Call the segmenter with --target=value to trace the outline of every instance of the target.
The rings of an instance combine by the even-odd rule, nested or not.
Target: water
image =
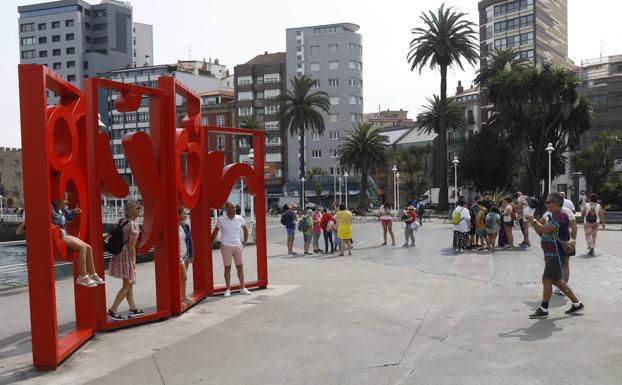
[[[26,252],[26,245],[17,245],[15,246],[0,246],[0,290],[27,285]]]

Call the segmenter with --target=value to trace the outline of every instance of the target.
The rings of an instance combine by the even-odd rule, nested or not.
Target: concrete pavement
[[[319,256],[286,256],[282,231],[276,219],[268,222],[270,287],[251,296],[211,297],[180,317],[161,322],[97,335],[53,373],[38,373],[32,369],[28,333],[27,294],[22,290],[0,292],[2,331],[0,338],[0,384],[113,384],[121,383],[144,384],[463,384],[620,384],[622,380],[622,331],[619,327],[622,296],[622,260],[620,256],[620,232],[600,231],[596,258],[585,257],[585,241],[580,227],[578,249],[580,255],[571,261],[571,285],[587,306],[585,315],[569,317],[562,312],[570,305],[564,297],[553,296],[550,319],[536,321],[526,318],[539,302],[541,290],[539,281],[544,264],[538,246],[525,250],[455,254],[451,248],[451,226],[440,222],[426,223],[418,234],[416,248],[383,247],[377,221],[355,221],[355,248],[353,257]],[[151,264],[143,264],[139,272],[140,302],[149,305]],[[59,306],[63,324],[70,326],[72,303],[68,300]],[[58,290],[70,290],[70,280],[58,282]],[[398,246],[403,239],[403,228],[395,226]],[[114,295],[114,280],[110,278],[108,293]]]

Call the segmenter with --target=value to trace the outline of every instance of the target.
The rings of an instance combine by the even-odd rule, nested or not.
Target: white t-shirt
[[[600,204],[596,203],[595,206],[593,202],[587,202],[585,206],[585,210],[586,216],[590,214],[589,213],[592,207],[594,208],[596,215],[596,222],[594,223],[599,224],[600,222],[600,212],[601,208]],[[584,223],[589,223],[585,221]]]
[[[220,229],[221,233],[221,244],[228,246],[242,246],[240,235],[241,228],[246,226],[244,218],[239,215],[235,215],[233,219],[231,219],[225,214],[218,218],[216,222],[216,227]]]
[[[452,214],[456,212],[456,210],[461,210],[461,221],[456,225],[454,225],[454,229],[455,231],[464,232],[469,232],[471,223],[470,224],[470,219],[471,217],[469,212],[470,211],[465,208],[461,206],[457,206]]]
[[[575,211],[576,211],[575,207],[571,200],[567,199],[564,199],[563,207],[566,208],[567,208],[574,212]]]
[[[186,243],[186,235],[184,230],[182,226],[180,225],[178,226],[179,232],[179,236],[180,254],[180,258],[186,258],[188,254],[188,251]]]
[[[526,216],[533,216],[535,212],[535,209],[530,207],[529,206],[528,202],[527,197],[526,195],[521,195],[521,196],[517,198],[517,200],[522,206],[522,212],[523,218]]]
[[[511,204],[507,204],[507,205],[503,210],[503,221],[506,223],[511,222],[513,221],[512,217],[512,213],[513,207]]]
[[[569,221],[576,221],[576,217],[574,213],[569,209],[565,207],[561,207],[562,211],[566,213],[568,215],[569,219]],[[550,211],[546,211],[544,215],[547,219],[547,222],[549,217],[552,213]]]

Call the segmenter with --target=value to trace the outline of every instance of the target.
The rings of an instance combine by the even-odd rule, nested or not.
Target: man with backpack
[[[296,230],[296,216],[288,204],[283,205],[283,213],[280,220],[281,224],[285,226],[287,237],[287,246],[289,255],[296,255],[297,253],[293,251],[294,238]]]

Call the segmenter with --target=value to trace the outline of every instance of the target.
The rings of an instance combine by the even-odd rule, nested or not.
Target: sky
[[[298,27],[341,22],[351,22],[359,25],[363,41],[364,112],[372,112],[389,109],[405,109],[413,119],[426,103],[426,99],[439,92],[440,76],[429,69],[411,72],[406,59],[411,35],[411,29],[422,25],[419,17],[422,11],[436,10],[443,1],[437,0],[372,1],[368,0],[316,0],[312,1],[240,0],[225,1],[203,0],[132,0],[134,21],[154,25],[154,64],[174,63],[179,59],[218,59],[232,71],[235,65],[244,63],[264,51],[273,52],[285,51],[285,29]],[[622,12],[622,2],[618,0],[568,0],[569,56],[577,64],[586,59],[622,54],[622,42],[619,26],[619,16]],[[1,0],[0,5],[0,30],[2,38],[0,69],[5,91],[0,94],[0,147],[21,147],[17,69],[19,61],[18,20],[17,6],[42,2],[29,0]],[[450,69],[448,75],[448,93],[452,95],[459,79],[465,87],[471,84],[476,69],[467,66],[463,72],[460,68]],[[468,14],[467,19],[478,22],[477,0],[447,0],[446,4]],[[97,1],[87,0],[93,5]]]

